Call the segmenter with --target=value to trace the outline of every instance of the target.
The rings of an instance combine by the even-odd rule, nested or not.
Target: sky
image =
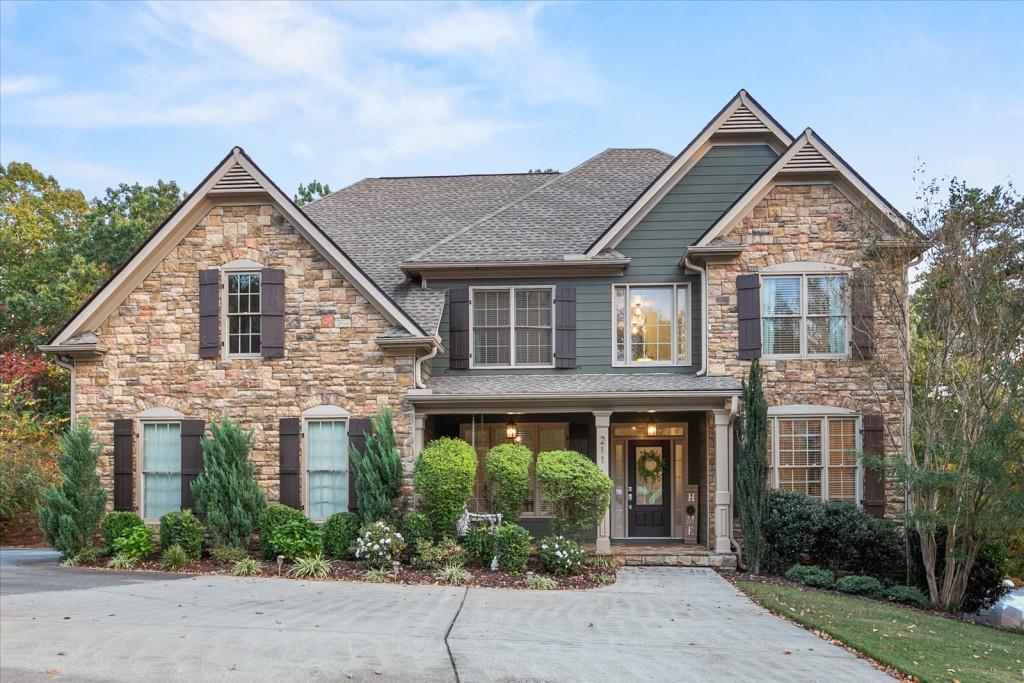
[[[337,189],[368,176],[522,172],[535,167],[567,170],[608,147],[654,147],[676,155],[739,89],[745,88],[795,136],[810,126],[900,210],[913,210],[921,164],[927,177],[959,177],[974,185],[1024,184],[1024,3],[651,3],[385,4],[271,3],[245,4],[16,2],[0,0],[0,162],[25,161],[91,197],[118,183],[174,180],[190,191],[234,145],[241,145],[287,193],[314,178]]]

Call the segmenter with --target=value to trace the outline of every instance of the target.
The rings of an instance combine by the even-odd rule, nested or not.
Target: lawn
[[[990,628],[932,615],[906,607],[800,587],[740,581],[738,586],[758,603],[807,627],[823,632],[884,664],[925,681],[1021,681],[1024,677],[1024,635]]]

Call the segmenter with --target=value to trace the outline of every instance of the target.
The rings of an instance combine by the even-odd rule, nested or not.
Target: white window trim
[[[761,283],[766,279],[800,277],[801,310],[799,316],[764,316],[763,309],[759,311],[759,321],[762,326],[762,357],[766,359],[847,359],[852,357],[851,340],[852,314],[849,271],[841,269],[791,272],[780,268],[762,271],[760,279]],[[844,351],[840,353],[807,353],[807,331],[806,327],[808,298],[807,293],[807,282],[809,277],[822,276],[836,276],[843,275],[846,279],[846,288],[844,304],[845,334]],[[764,318],[785,318],[788,317],[799,318],[800,352],[793,354],[768,353],[764,352],[763,323]],[[817,317],[840,317],[838,316],[813,316]]]
[[[159,523],[160,518],[145,517],[145,451],[144,435],[146,425],[163,424],[177,424],[179,428],[179,440],[181,425],[184,418],[183,414],[175,410],[168,408],[159,407],[146,410],[136,415],[137,439],[137,470],[138,474],[135,478],[137,487],[139,504],[138,509],[139,515],[147,525]],[[181,510],[181,501],[179,493],[178,510]],[[180,458],[179,460],[179,475],[180,471]]]
[[[351,416],[349,412],[337,406],[324,404],[302,411],[301,418],[300,467],[302,475],[300,486],[300,493],[302,507],[307,517],[313,521],[323,522],[328,518],[312,517],[308,498],[309,486],[309,474],[307,453],[308,435],[308,426],[310,422],[338,422],[343,423],[346,437],[346,452],[348,460],[348,477],[352,478],[351,442],[348,438],[348,427]]]
[[[636,368],[651,367],[684,367],[692,365],[692,296],[689,283],[673,283],[657,282],[655,283],[615,283],[611,285],[611,361],[612,367],[632,367]],[[630,289],[635,288],[672,287],[673,291],[672,303],[673,308],[672,344],[673,362],[662,361],[639,363],[630,361],[630,335],[626,335],[626,347],[623,361],[618,361],[616,355],[617,338],[615,300],[615,292],[617,288],[624,288],[626,292],[627,313],[629,309]],[[685,358],[678,358],[678,325],[674,315],[678,308],[679,289],[685,290],[686,312],[686,341]]]
[[[258,262],[247,259],[241,259],[232,261],[221,266],[221,277],[220,316],[222,357],[237,359],[262,359],[262,353],[229,353],[230,339],[228,313],[228,279],[230,275],[249,274],[259,274],[264,266]],[[262,277],[260,293],[262,298]],[[262,346],[262,326],[261,328],[261,348]]]
[[[470,369],[498,369],[521,368],[543,369],[555,367],[555,353],[557,342],[555,290],[555,285],[543,285],[531,286],[522,285],[518,286],[490,286],[470,287],[469,292],[470,301],[469,308],[469,353]],[[516,362],[516,341],[515,337],[516,327],[516,313],[515,296],[516,290],[550,290],[551,296],[551,361],[546,364],[528,364]],[[474,313],[473,309],[476,291],[487,291],[504,290],[509,292],[510,314],[510,363],[506,365],[492,364],[477,364],[475,360],[475,334]]]
[[[796,406],[785,406],[773,409],[769,407],[768,418],[771,423],[771,432],[772,436],[770,469],[771,479],[770,484],[773,489],[779,489],[779,448],[778,443],[779,435],[778,420],[820,420],[822,424],[821,438],[822,442],[822,462],[821,493],[820,500],[828,501],[829,440],[828,427],[830,419],[854,419],[855,449],[859,455],[863,450],[862,433],[862,416],[855,412],[839,408],[805,406],[805,408],[822,408],[811,412],[797,412]],[[863,475],[864,467],[862,458],[858,457],[855,472],[855,483],[854,502],[858,507],[862,507],[863,499]]]

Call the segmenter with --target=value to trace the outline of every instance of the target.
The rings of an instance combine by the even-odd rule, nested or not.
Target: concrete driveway
[[[41,680],[98,681],[261,681],[302,680],[444,681],[747,680],[770,681],[879,681],[891,679],[856,657],[760,609],[712,571],[686,568],[624,568],[616,585],[589,591],[544,592],[183,576],[59,568],[54,554],[37,551],[0,551],[0,678],[6,683]]]

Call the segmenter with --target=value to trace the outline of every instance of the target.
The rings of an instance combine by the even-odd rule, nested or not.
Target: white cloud
[[[0,76],[0,95],[18,95],[34,93],[44,89],[51,83],[50,79],[45,77],[28,75],[30,76]]]

